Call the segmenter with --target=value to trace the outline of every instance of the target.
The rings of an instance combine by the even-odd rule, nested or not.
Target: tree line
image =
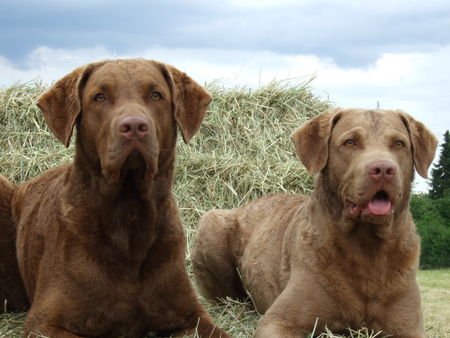
[[[448,130],[444,133],[444,141],[440,148],[439,160],[432,170],[429,193],[414,194],[411,199],[410,208],[419,233],[421,237],[421,255],[420,264],[421,268],[437,268],[450,267],[450,134]]]

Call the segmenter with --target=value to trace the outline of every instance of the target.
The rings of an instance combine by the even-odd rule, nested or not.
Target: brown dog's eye
[[[94,101],[98,102],[102,102],[106,100],[106,96],[102,93],[99,93],[95,95],[94,100]]]
[[[162,95],[158,92],[153,92],[151,98],[152,96],[152,100],[157,101],[161,99],[162,97]]]
[[[344,143],[344,146],[348,147],[352,147],[356,146],[356,145],[355,141],[351,139],[347,139]]]
[[[394,144],[394,147],[398,149],[403,148],[405,145],[403,141],[398,140],[398,142],[397,140]]]

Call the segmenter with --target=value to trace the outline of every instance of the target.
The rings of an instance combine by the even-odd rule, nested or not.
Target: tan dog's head
[[[354,109],[350,110],[336,109],[321,114],[293,132],[292,137],[297,154],[310,173],[321,173],[320,179],[340,202],[340,206],[345,217],[366,223],[377,224],[389,223],[394,213],[405,209],[408,205],[414,166],[421,176],[427,178],[427,171],[432,162],[437,144],[437,140],[425,126],[407,114],[400,111],[366,110]]]
[[[147,180],[151,180],[157,172],[165,153],[171,155],[176,139],[176,124],[178,124],[186,144],[199,128],[211,98],[207,92],[184,73],[171,66],[154,61],[139,59],[128,59],[93,63],[77,69],[60,80],[39,99],[38,104],[48,125],[54,134],[64,145],[68,146],[74,126],[77,125],[77,155],[86,158],[86,162],[97,166],[105,178],[116,181],[123,177],[129,170],[142,174]]]

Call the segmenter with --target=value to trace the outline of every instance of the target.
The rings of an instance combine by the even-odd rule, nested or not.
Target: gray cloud
[[[282,54],[311,54],[333,59],[340,65],[345,67],[366,65],[376,60],[381,53],[426,51],[450,43],[450,6],[443,1],[403,1],[399,2],[385,1],[372,2],[350,1],[345,3],[331,0],[310,1],[269,6],[238,6],[236,2],[188,1],[175,0],[165,1],[66,1],[62,2],[45,0],[38,2],[29,1],[9,1],[0,3],[0,54],[22,67],[26,55],[39,46],[48,46],[54,48],[85,48],[98,45],[122,53],[130,50],[137,51],[156,46],[172,48],[205,48],[234,49],[254,51],[270,51]]]

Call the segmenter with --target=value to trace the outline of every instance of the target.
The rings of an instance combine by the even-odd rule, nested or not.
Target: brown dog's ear
[[[198,130],[204,118],[208,106],[211,101],[211,96],[206,90],[194,81],[187,75],[174,67],[166,64],[161,64],[164,69],[168,72],[169,78],[165,75],[167,80],[170,81],[173,88],[172,93],[175,107],[174,108],[175,119],[181,131],[185,143],[188,143],[193,136]]]
[[[76,69],[58,81],[47,91],[39,98],[37,104],[43,113],[45,121],[55,136],[59,140],[67,147],[68,147],[76,120],[81,111],[80,91],[83,81],[92,70],[105,62],[97,62]]]
[[[416,120],[408,114],[403,112],[399,112],[401,117],[409,132],[410,139],[412,146],[413,155],[415,167],[420,176],[424,178],[428,178],[428,170],[434,158],[436,149],[438,144],[438,140],[424,124]]]
[[[294,144],[296,153],[309,173],[312,174],[319,173],[326,165],[328,158],[328,148],[329,140],[331,135],[332,127],[337,119],[337,110],[329,110],[319,115],[298,128],[291,134],[291,138]]]

